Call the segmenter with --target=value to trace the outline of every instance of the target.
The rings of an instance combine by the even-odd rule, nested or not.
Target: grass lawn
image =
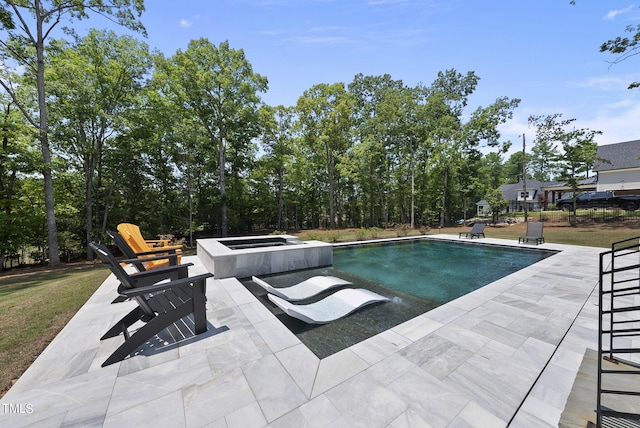
[[[0,398],[10,388],[12,384],[30,365],[107,277],[110,271],[101,265],[82,263],[54,268],[19,269],[0,273],[0,362]],[[602,223],[571,227],[566,224],[545,222],[544,233],[546,242],[609,248],[613,242],[640,236],[640,222],[626,221],[615,223]],[[429,234],[450,234],[457,237],[459,233],[470,230],[467,225],[440,229],[416,230],[405,228],[383,230],[379,229],[347,229],[336,231],[321,230],[303,231],[294,234],[305,240],[315,239],[330,242],[342,242],[368,239]],[[485,230],[486,237],[516,240],[525,233],[526,224],[520,223],[515,225],[489,225]]]
[[[101,265],[82,265],[62,266],[54,269],[44,268],[31,269],[29,272],[11,271],[0,276],[0,362],[0,396],[4,395],[11,385],[29,366],[102,283],[110,273],[109,269]]]
[[[612,243],[640,235],[640,222],[636,221],[613,223],[599,223],[573,227],[563,222],[545,222],[544,229],[545,242],[552,243],[610,248]],[[471,226],[456,226],[458,227],[434,228],[427,230],[411,230],[407,228],[391,229],[371,229],[367,232],[361,229],[347,229],[338,231],[332,230],[319,230],[303,231],[294,234],[305,240],[315,239],[330,242],[344,242],[376,238],[388,238],[402,236],[409,236],[425,234],[451,234],[457,237],[459,233],[471,230]],[[486,237],[519,241],[518,238],[526,233],[526,223],[488,225],[484,232]],[[531,217],[530,221],[536,221],[536,217]]]

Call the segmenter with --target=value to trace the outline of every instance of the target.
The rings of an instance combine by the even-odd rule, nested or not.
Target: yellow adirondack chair
[[[118,232],[134,252],[142,258],[151,256],[148,254],[143,254],[151,251],[155,251],[164,249],[168,251],[174,250],[179,255],[181,252],[182,246],[172,246],[168,245],[168,240],[145,240],[140,231],[139,227],[136,225],[128,223],[120,223],[117,227]],[[155,262],[159,265],[164,265],[169,264],[167,260]],[[178,265],[182,257],[178,256]]]

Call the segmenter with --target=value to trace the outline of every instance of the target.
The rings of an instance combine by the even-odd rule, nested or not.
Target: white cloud
[[[629,76],[617,77],[593,77],[574,84],[576,87],[589,88],[595,88],[608,91],[617,90],[626,91],[630,83],[638,80],[638,76],[628,75]]]
[[[626,100],[611,104],[604,105],[596,111],[594,117],[580,121],[579,127],[587,127],[594,130],[600,130],[604,133],[596,138],[600,145],[622,142],[640,139],[640,134],[636,125],[640,112],[640,104],[631,98]]]
[[[277,36],[283,33],[281,30],[262,30],[264,31],[259,31],[258,33],[264,36]]]
[[[607,13],[604,18],[605,19],[609,20],[613,20],[615,19],[617,15],[624,14],[629,12],[633,9],[634,5],[632,4],[626,8],[617,10],[612,10]]]
[[[187,19],[181,19],[179,23],[182,28],[189,28],[193,23],[193,22]]]

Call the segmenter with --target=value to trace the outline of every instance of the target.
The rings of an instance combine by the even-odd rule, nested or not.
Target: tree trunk
[[[277,226],[278,230],[282,230],[283,213],[284,203],[283,192],[284,194],[284,185],[283,168],[280,168],[278,172],[278,211]]]
[[[444,227],[445,225],[446,202],[446,194],[448,183],[448,171],[445,167],[444,174],[444,180],[442,197],[441,201],[440,222],[440,228]]]
[[[51,155],[48,137],[48,129],[45,84],[44,46],[43,23],[44,17],[37,6],[36,12],[37,36],[36,50],[37,56],[37,85],[39,112],[39,136],[43,158],[43,170],[45,197],[46,219],[48,232],[49,262],[49,266],[55,266],[60,264],[58,239],[55,212],[51,164]]]
[[[90,262],[93,258],[93,252],[88,244],[92,241],[92,218],[93,214],[92,203],[92,197],[93,175],[89,171],[85,170],[85,179],[86,181],[85,186],[86,208],[86,230],[87,248],[86,259]]]
[[[224,138],[220,138],[219,151],[218,150],[219,157],[218,161],[219,165],[218,170],[219,188],[221,199],[221,236],[226,237],[228,233],[227,207],[226,196],[225,166],[226,162],[226,144]]]
[[[334,160],[332,156],[329,156],[328,165],[329,194],[329,218],[330,216],[329,227],[331,229],[335,229],[335,214],[334,209],[335,211],[334,202],[335,187],[334,178]]]

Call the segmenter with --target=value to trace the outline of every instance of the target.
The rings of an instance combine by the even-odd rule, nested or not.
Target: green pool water
[[[333,247],[333,266],[268,275],[260,277],[276,287],[288,287],[316,275],[332,275],[350,281],[353,288],[365,288],[389,298],[387,302],[367,306],[344,318],[323,325],[307,324],[284,313],[268,299],[266,291],[247,277],[242,283],[289,329],[316,355],[321,359],[400,324],[553,254],[555,252],[502,247],[476,243],[462,244],[451,242],[419,239],[408,241],[393,241],[383,244],[361,244],[344,247]],[[321,299],[336,290],[331,290],[298,304],[307,304]]]
[[[449,242],[432,240],[413,240],[409,241],[375,245],[367,244],[333,248],[333,268],[368,279],[389,288],[436,301],[442,304],[448,302],[548,257],[555,253],[550,251],[523,249],[490,245]]]

